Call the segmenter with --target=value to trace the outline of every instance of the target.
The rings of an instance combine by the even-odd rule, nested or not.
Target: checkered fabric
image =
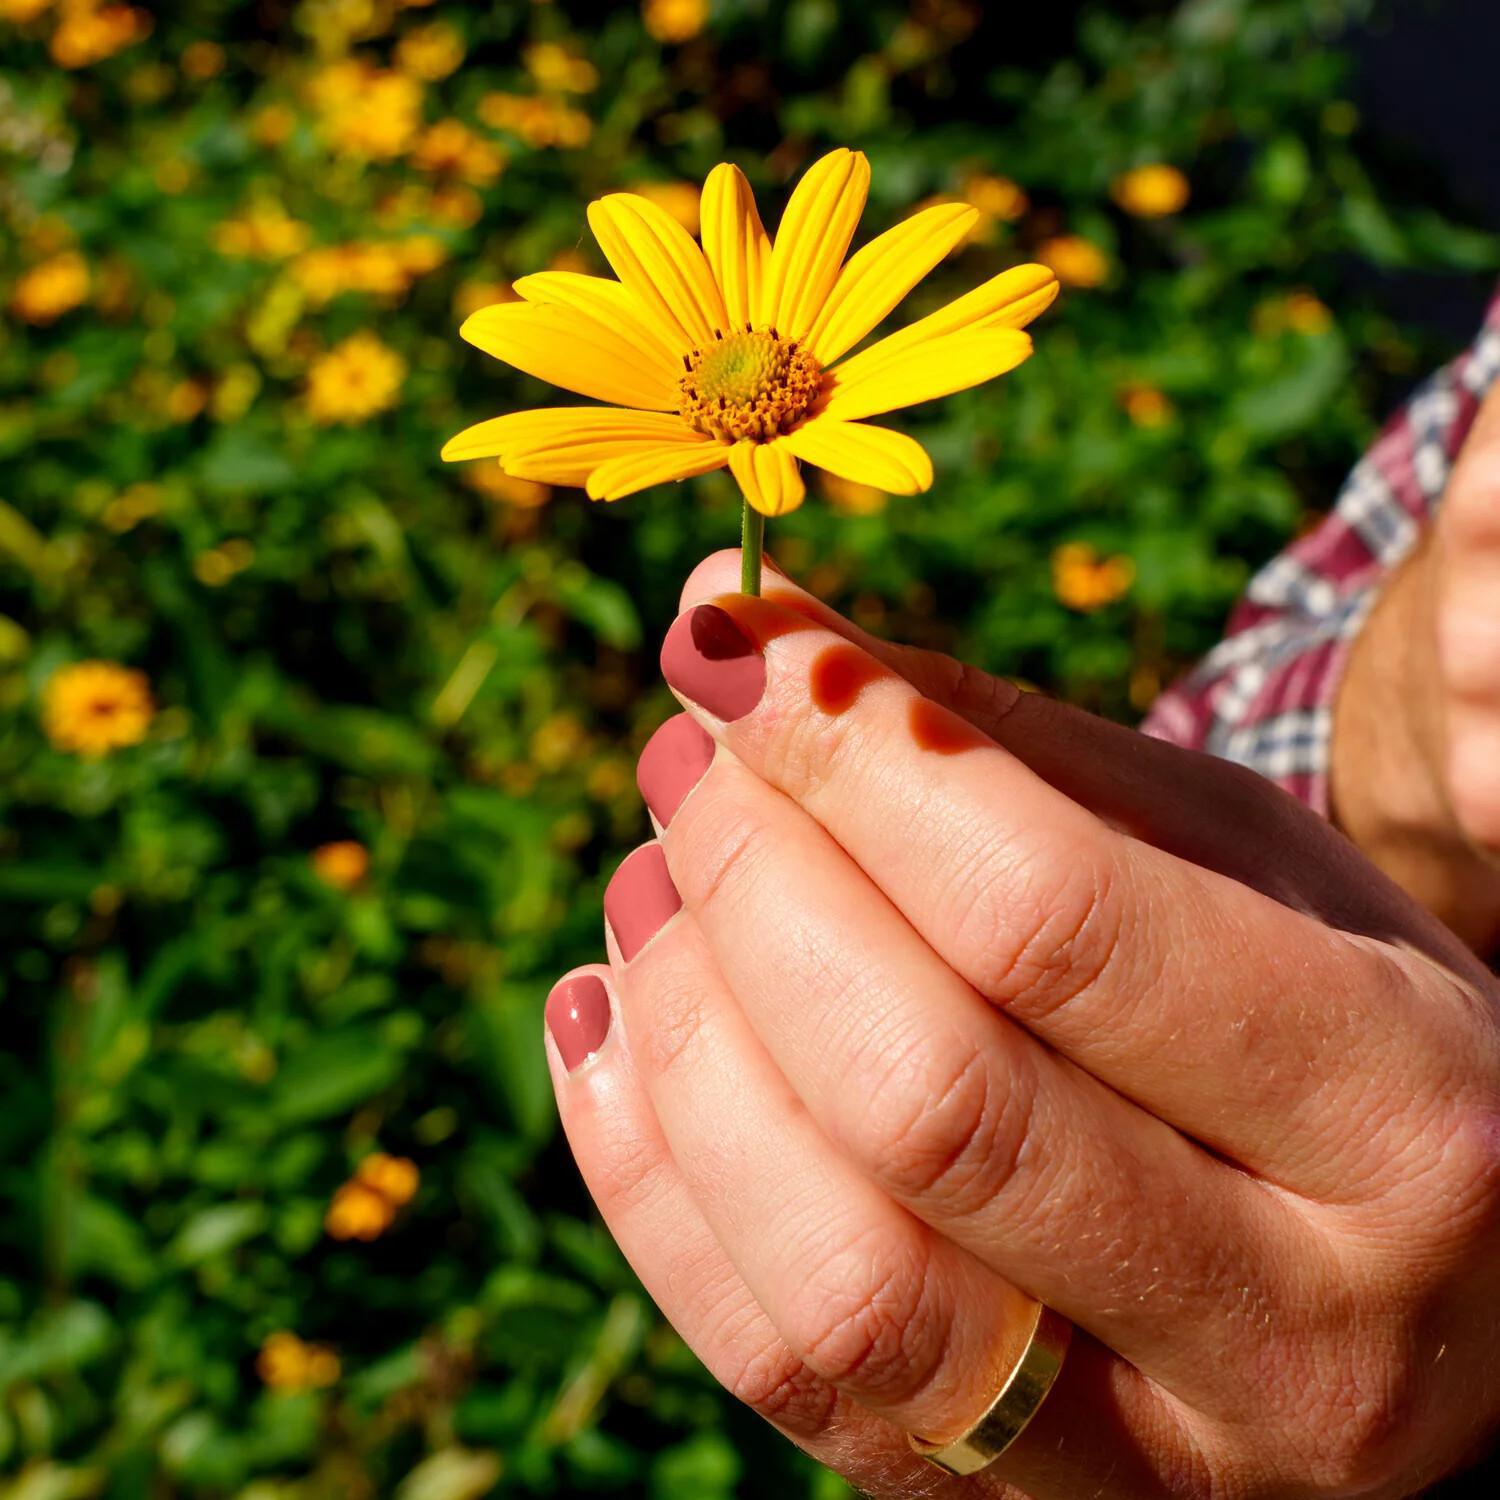
[[[1425,383],[1392,419],[1346,480],[1334,508],[1320,526],[1263,567],[1231,615],[1225,639],[1185,678],[1160,698],[1143,728],[1148,734],[1185,747],[1201,749],[1256,769],[1326,817],[1333,700],[1347,654],[1378,594],[1382,581],[1409,552],[1442,497],[1454,462],[1487,390],[1500,374],[1500,295],[1498,290],[1474,345]]]

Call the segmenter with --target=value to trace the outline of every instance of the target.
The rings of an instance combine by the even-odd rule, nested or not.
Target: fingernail
[[[644,800],[661,827],[666,827],[688,793],[702,777],[712,760],[715,748],[713,739],[688,714],[679,714],[668,720],[654,733],[642,751],[636,770],[637,784]]]
[[[584,975],[562,981],[551,991],[545,1006],[546,1024],[566,1068],[570,1073],[602,1048],[610,1027],[611,1013],[607,991],[600,979],[592,975]]]
[[[628,963],[681,907],[681,898],[668,872],[665,857],[659,843],[648,843],[630,854],[616,871],[606,890],[603,903],[606,918],[614,934],[622,959]]]
[[[678,617],[667,633],[661,653],[661,668],[669,685],[722,720],[733,721],[749,713],[759,701],[765,688],[765,660],[756,644],[725,610],[715,605],[700,605]]]

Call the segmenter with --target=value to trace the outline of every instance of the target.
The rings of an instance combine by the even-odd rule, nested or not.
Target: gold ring
[[[964,1476],[975,1474],[999,1458],[1024,1430],[1049,1393],[1059,1373],[1071,1339],[1072,1324],[1041,1302],[1032,1302],[1033,1311],[1025,1348],[987,1410],[969,1429],[956,1438],[939,1443],[909,1434],[910,1445],[921,1457],[951,1475]]]

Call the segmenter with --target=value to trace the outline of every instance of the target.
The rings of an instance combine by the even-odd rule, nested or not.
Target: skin
[[[1496,982],[1463,944],[1326,824],[1254,774],[1099,721],[944,658],[877,642],[779,579],[761,618],[789,626],[765,643],[766,691],[755,709],[729,724],[683,702],[718,744],[712,764],[658,835],[683,905],[627,963],[607,930],[608,964],[584,968],[606,984],[614,1019],[597,1053],[570,1072],[547,1043],[562,1118],[580,1168],[613,1234],[664,1311],[720,1382],[869,1496],[1255,1500],[1413,1495],[1482,1454],[1500,1420],[1500,1041]],[[1078,1328],[1058,1383],[1023,1436],[981,1476],[950,1480],[909,1454],[906,1432],[952,1437],[980,1414],[1014,1355],[1018,1290],[1047,1301]],[[866,685],[840,713],[818,707],[816,683],[831,650],[853,651]],[[735,588],[738,554],[709,559],[686,584],[684,607]]]
[[[1500,955],[1500,386],[1487,397],[1460,455],[1433,527],[1392,579],[1351,651],[1335,710],[1331,781],[1335,818],[1372,860],[1484,955]]]

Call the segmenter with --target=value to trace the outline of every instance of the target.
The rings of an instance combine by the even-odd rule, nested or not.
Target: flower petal
[[[726,163],[716,166],[705,181],[702,191],[700,214],[702,246],[723,298],[729,323],[739,328],[758,319],[762,285],[771,252],[771,242],[763,227],[749,183],[737,167]]]
[[[673,330],[680,330],[683,354],[703,346],[728,322],[719,288],[699,246],[677,221],[656,204],[636,194],[616,193],[595,201],[588,208],[588,219],[599,244],[619,278],[645,305]]]
[[[572,306],[618,331],[661,364],[674,382],[683,374],[681,336],[675,324],[667,324],[646,307],[632,291],[621,282],[575,272],[548,271],[526,275],[513,283],[513,290],[529,304]]]
[[[616,407],[565,407],[536,409],[506,414],[477,424],[452,437],[442,450],[442,458],[452,461],[496,456],[508,472],[517,472],[510,466],[521,461],[531,465],[543,460],[555,467],[564,461],[583,470],[577,479],[554,479],[556,483],[583,483],[583,477],[600,463],[643,444],[659,448],[664,442],[702,439],[674,414],[629,410]]]
[[[519,303],[506,303],[482,309],[469,317],[460,328],[461,336],[482,350],[535,377],[586,396],[627,407],[659,411],[676,410],[681,396],[676,381],[645,358],[625,335],[576,308]]]
[[[837,373],[846,381],[869,371],[893,355],[903,353],[923,343],[964,331],[983,329],[1021,329],[1053,303],[1059,288],[1055,275],[1047,266],[1026,264],[1005,271],[929,315],[893,333],[845,361]]]
[[[660,444],[611,459],[593,471],[587,479],[587,491],[592,499],[615,500],[655,484],[686,479],[723,467],[728,460],[731,450],[724,444],[700,434],[692,434],[702,441]]]
[[[964,239],[979,217],[977,211],[964,203],[935,205],[916,214],[865,245],[844,266],[808,336],[809,349],[826,366],[855,345],[890,312],[913,287]]]
[[[797,459],[780,438],[768,443],[741,441],[728,450],[729,467],[751,507],[767,516],[784,515],[800,506],[805,496],[805,486]]]
[[[915,439],[890,429],[835,419],[819,415],[778,440],[798,458],[848,480],[895,494],[915,494],[931,488],[934,470],[929,455]]]
[[[825,156],[807,171],[792,194],[776,234],[762,297],[760,317],[788,338],[801,338],[810,330],[839,275],[840,267],[866,202],[871,170],[864,154],[841,148]]]
[[[944,396],[991,379],[1021,364],[1032,352],[1032,340],[1024,332],[1003,329],[971,330],[922,343],[896,357],[855,372],[852,378],[845,373],[856,360],[831,372],[821,413],[837,420],[850,421]]]

